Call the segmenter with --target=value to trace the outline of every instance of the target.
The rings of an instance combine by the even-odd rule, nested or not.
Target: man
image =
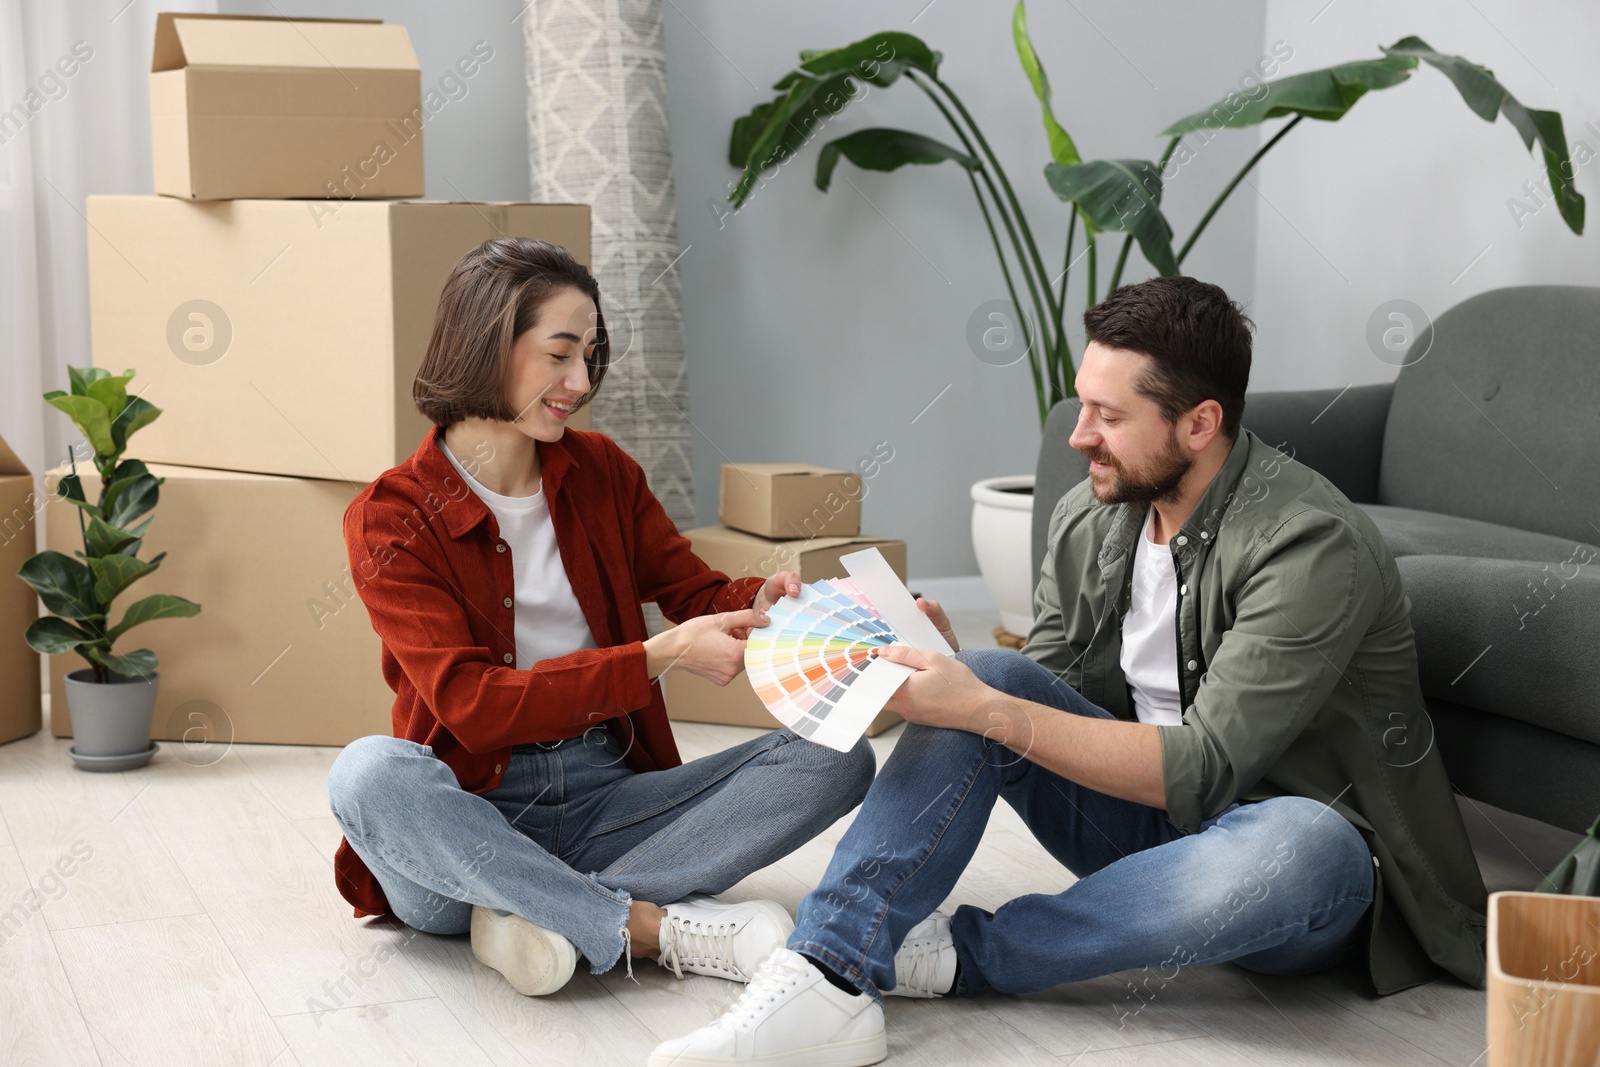
[[[737,1004],[712,1025],[659,1047],[651,1064],[876,1063],[886,1055],[881,996],[973,995],[988,987],[1019,995],[1130,968],[1154,968],[1168,981],[1182,968],[1229,961],[1262,974],[1303,974],[1362,959],[1378,993],[1395,992],[1445,972],[1482,986],[1485,894],[1425,713],[1407,601],[1394,560],[1370,519],[1324,478],[1240,428],[1252,351],[1248,320],[1217,286],[1174,276],[1119,288],[1084,316],[1088,342],[1076,381],[1083,408],[1070,443],[1092,460],[1088,476],[1056,505],[1035,602],[1036,622],[1021,653],[992,649],[953,657],[892,648],[884,656],[918,667],[890,704],[910,721],[815,891],[803,900],[787,947],[770,954]],[[1064,893],[1022,896],[992,913],[964,905],[949,917],[935,913],[973,855],[997,797],[1010,802],[1045,848],[1078,877]],[[942,611],[922,606],[947,631]]]

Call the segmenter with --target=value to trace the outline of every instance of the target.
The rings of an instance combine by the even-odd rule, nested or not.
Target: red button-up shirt
[[[408,460],[379,476],[351,502],[342,527],[354,581],[382,644],[381,669],[396,698],[392,709],[393,735],[427,745],[451,768],[462,788],[480,794],[499,785],[514,744],[570,738],[602,722],[619,738],[633,771],[663,769],[681,764],[658,684],[648,677],[643,642],[648,635],[641,604],[652,601],[675,623],[700,615],[750,607],[763,581],[758,577],[731,580],[696,557],[648,487],[642,468],[610,439],[599,433],[568,430],[559,442],[538,444],[541,477],[564,569],[597,647],[541,661],[528,670],[515,669],[514,582],[511,552],[492,513],[457,473],[440,447],[441,429],[435,426]],[[337,887],[359,917],[390,912],[383,889],[348,843],[341,839],[334,860]]]

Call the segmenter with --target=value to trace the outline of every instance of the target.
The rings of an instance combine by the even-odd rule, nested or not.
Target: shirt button
[[[503,655],[503,662],[509,664],[513,662],[513,653],[508,652]]]
[[[1187,669],[1191,671],[1195,670],[1197,666],[1197,661],[1192,659],[1187,662]]]
[[[505,597],[503,600],[503,606],[510,609],[513,605],[513,601],[511,597]]]
[[[494,768],[494,774],[500,774],[502,770],[502,764],[497,763]]]
[[[1381,864],[1376,856],[1374,856],[1373,861],[1375,868],[1380,868]]]
[[[1208,539],[1209,534],[1208,531],[1202,531],[1199,536],[1200,536],[1202,540]]]
[[[504,543],[496,543],[496,551],[500,553],[504,553],[506,551],[506,547]]]
[[[1178,545],[1182,546],[1187,544],[1187,536],[1180,535],[1175,539]]]
[[[1180,595],[1187,595],[1187,588],[1186,584],[1180,585]]]

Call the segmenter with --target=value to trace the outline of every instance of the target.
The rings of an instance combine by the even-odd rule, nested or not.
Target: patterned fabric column
[[[691,437],[679,281],[675,264],[679,254],[668,116],[662,16],[659,0],[533,0],[524,17],[528,87],[529,145],[534,200],[592,205],[592,269],[601,287],[602,307],[613,341],[613,360],[625,345],[626,355],[614,362],[594,403],[594,427],[612,437],[643,466],[652,489],[680,529],[694,525]]]

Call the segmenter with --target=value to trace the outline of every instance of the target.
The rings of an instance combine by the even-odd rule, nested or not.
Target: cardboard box
[[[27,645],[23,634],[41,612],[37,594],[15,574],[36,551],[35,519],[42,504],[35,496],[33,476],[6,443],[0,438],[0,744],[36,733],[42,727],[42,694],[40,682],[40,655]]]
[[[906,547],[904,541],[866,536],[818,538],[807,540],[773,541],[723,527],[706,527],[685,531],[699,557],[710,566],[733,577],[768,576],[781,570],[797,570],[804,582],[848,576],[840,560],[842,555],[876,546],[903,582],[906,575]],[[669,718],[682,721],[707,722],[772,729],[781,725],[770,715],[743,674],[724,688],[682,670],[672,670],[662,677],[662,688]],[[883,710],[867,730],[867,736],[876,736],[903,720],[896,713]]]
[[[745,463],[721,465],[719,520],[724,525],[769,538],[811,538],[829,536],[854,536],[859,534],[863,483],[859,474],[801,463]]]
[[[170,553],[156,572],[134,584],[111,603],[114,623],[135,600],[161,591],[185,597],[202,605],[196,617],[153,621],[131,629],[124,639],[129,650],[147,647],[157,653],[159,683],[151,737],[188,743],[175,750],[182,759],[201,741],[341,745],[366,734],[390,734],[394,694],[381,677],[381,644],[355,589],[342,537],[342,513],[362,487],[334,481],[277,477],[151,463],[150,472],[165,479],[139,559]],[[53,497],[55,482],[66,470],[58,467],[46,477],[52,498],[45,510],[48,546],[68,554],[82,546],[75,507]],[[66,673],[89,665],[77,652],[50,657],[51,725],[55,736],[70,736],[73,730],[63,683]],[[101,485],[92,464],[77,464],[87,498],[97,500]],[[204,747],[208,761],[224,750]]]
[[[277,198],[392,198],[424,196],[422,136],[423,121],[420,67],[404,26],[366,20],[208,15],[158,13],[149,86],[155,192],[188,199]]]
[[[90,196],[87,205],[93,363],[114,373],[136,367],[136,393],[166,411],[138,435],[137,456],[148,461],[367,483],[411,454],[432,426],[411,401],[411,388],[426,349],[442,286],[462,254],[502,233],[534,237],[564,246],[583,264],[591,256],[588,206],[500,203],[247,200],[195,204],[159,196]],[[586,408],[568,424],[587,429]]]

